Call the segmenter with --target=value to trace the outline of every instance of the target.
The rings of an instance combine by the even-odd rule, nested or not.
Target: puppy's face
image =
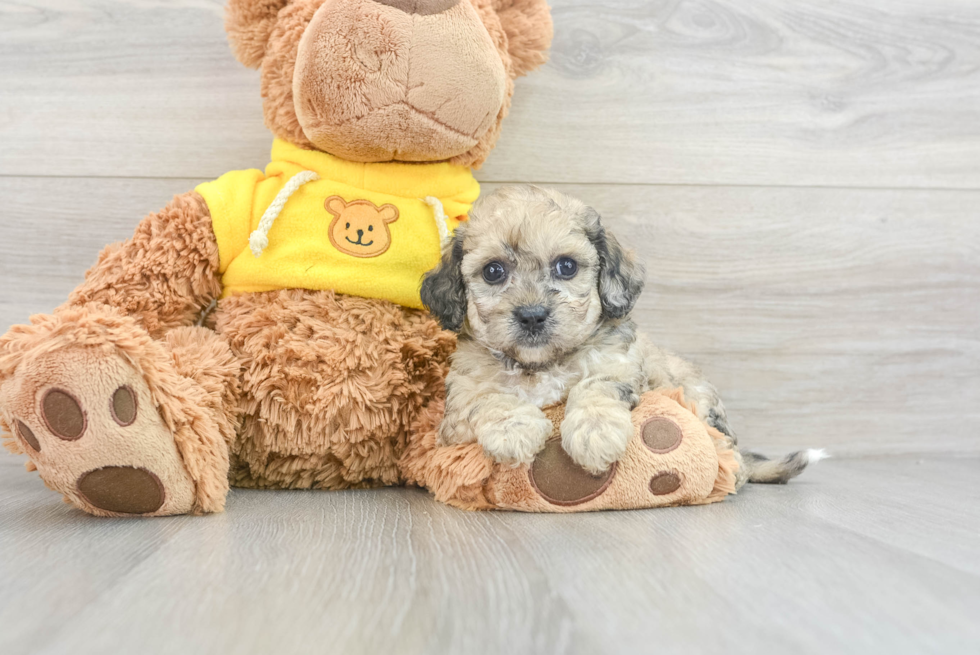
[[[598,252],[587,234],[586,213],[566,211],[550,198],[532,197],[519,202],[498,203],[493,212],[483,212],[472,222],[464,235],[461,271],[467,291],[467,324],[471,335],[487,346],[525,364],[546,364],[580,344],[593,332],[602,315],[597,281],[600,263]]]
[[[642,270],[603,229],[597,212],[576,200],[553,191],[532,187],[507,187],[481,199],[466,225],[458,230],[439,267],[427,275],[422,288],[422,300],[446,328],[468,334],[488,347],[528,366],[546,366],[586,342],[603,320],[620,318],[630,311],[642,287]]]

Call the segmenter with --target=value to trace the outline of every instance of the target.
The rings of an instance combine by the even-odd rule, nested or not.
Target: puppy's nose
[[[363,230],[359,229],[357,231],[358,238],[359,242],[362,238],[363,234]]]
[[[533,305],[516,308],[514,313],[516,319],[524,330],[530,333],[535,334],[541,332],[544,328],[546,322],[550,315],[550,310],[542,305]]]
[[[377,2],[400,10],[408,14],[427,15],[440,13],[449,9],[457,5],[460,0],[374,0]]]

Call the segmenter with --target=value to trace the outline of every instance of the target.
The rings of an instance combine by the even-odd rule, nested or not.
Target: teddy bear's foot
[[[162,515],[188,513],[194,505],[195,485],[183,464],[172,435],[154,406],[148,386],[142,377],[120,357],[109,355],[92,348],[72,348],[54,353],[23,365],[14,378],[4,385],[2,405],[12,414],[12,432],[19,437],[45,483],[83,510],[98,515]]]
[[[181,350],[181,338],[169,340],[170,349],[146,336],[143,345],[148,352],[125,352],[136,344],[131,341],[115,343],[104,334],[96,335],[101,343],[79,338],[65,339],[63,330],[84,331],[84,326],[59,324],[50,336],[33,332],[40,346],[0,384],[0,406],[5,423],[47,486],[61,493],[68,502],[91,514],[103,516],[157,516],[221,510],[227,488],[227,451],[207,404],[208,393],[191,379],[179,374],[173,360]],[[213,480],[223,465],[225,481]],[[211,436],[193,432],[214,432]]]
[[[437,423],[440,406],[433,406],[419,422],[420,435],[407,451],[403,460],[409,479],[429,488],[439,500],[467,509],[507,509],[542,512],[588,511],[606,509],[627,509],[717,502],[736,490],[738,458],[728,437],[699,420],[684,400],[681,390],[648,392],[631,414],[634,432],[622,458],[603,473],[595,476],[575,463],[563,447],[559,434],[564,412],[561,406],[545,410],[554,425],[554,434],[529,466],[513,467],[501,466],[486,456],[477,443],[438,447],[428,433],[426,421]]]

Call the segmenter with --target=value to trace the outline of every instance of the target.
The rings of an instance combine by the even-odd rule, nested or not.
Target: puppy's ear
[[[600,269],[598,283],[600,298],[604,316],[615,319],[624,317],[631,311],[643,289],[645,271],[642,265],[636,261],[634,253],[624,250],[616,238],[605,230],[601,223],[598,213],[593,209],[589,208],[590,215],[587,221],[589,225],[587,233],[598,253],[600,261]]]
[[[456,231],[452,240],[444,250],[440,264],[424,276],[421,288],[421,299],[426,309],[436,317],[444,329],[459,333],[462,328],[467,312],[467,303],[466,290],[461,267],[463,256],[463,238],[465,229],[462,225]]]

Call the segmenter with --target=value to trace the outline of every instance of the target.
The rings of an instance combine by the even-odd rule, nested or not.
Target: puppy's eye
[[[350,224],[348,221],[346,224],[346,229],[349,229],[350,228]]]
[[[373,231],[373,225],[369,225],[368,230],[369,231]]]
[[[570,279],[576,275],[577,271],[577,265],[576,261],[569,257],[561,257],[554,263],[554,271],[556,276],[563,279]]]
[[[487,264],[483,270],[483,276],[486,283],[495,284],[502,282],[506,276],[506,271],[503,265],[499,262],[494,261]]]

